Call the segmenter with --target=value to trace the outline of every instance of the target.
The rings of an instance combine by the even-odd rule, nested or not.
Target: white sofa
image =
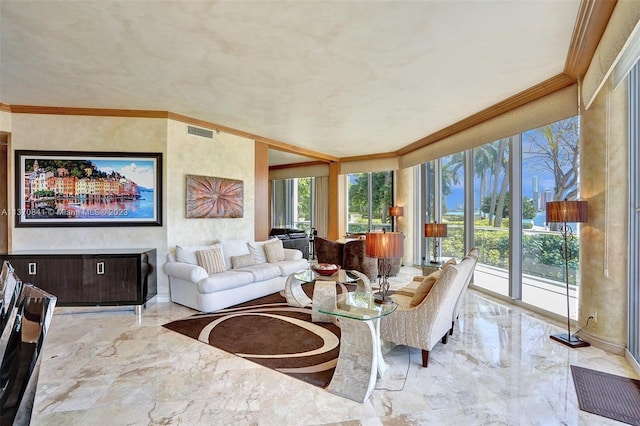
[[[201,246],[192,246],[176,245],[176,253],[170,253],[163,269],[169,278],[171,301],[204,312],[211,312],[283,290],[288,276],[293,273],[308,268],[308,261],[302,258],[302,252],[295,249],[283,249],[285,260],[269,263],[263,247],[265,243],[275,241],[249,242],[238,240],[222,240],[216,244]],[[225,270],[211,275],[199,264],[196,254],[199,250],[208,250],[215,247],[220,247],[224,256]],[[233,269],[232,258],[250,253],[254,264]]]

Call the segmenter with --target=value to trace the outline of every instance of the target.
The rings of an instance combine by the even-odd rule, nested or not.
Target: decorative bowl
[[[340,268],[340,266],[338,265],[326,263],[320,263],[318,264],[310,266],[312,270],[318,274],[324,276],[330,276],[335,274]]]

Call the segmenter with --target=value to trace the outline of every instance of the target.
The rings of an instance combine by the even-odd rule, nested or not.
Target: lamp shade
[[[425,223],[425,237],[447,237],[447,224],[439,223]]]
[[[389,215],[393,217],[398,217],[403,216],[403,207],[399,206],[393,206],[389,208]]]
[[[384,258],[388,259],[399,258],[403,256],[403,234],[399,232],[369,232],[366,237],[366,255],[373,258]]]
[[[573,222],[582,223],[587,222],[588,218],[587,213],[587,201],[571,201],[565,200],[563,201],[555,201],[546,203],[546,223],[552,223]]]

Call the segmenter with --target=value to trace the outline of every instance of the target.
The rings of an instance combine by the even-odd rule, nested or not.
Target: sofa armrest
[[[200,267],[200,266],[187,263],[179,262],[168,262],[164,264],[164,271],[167,275],[171,276],[196,283],[202,279],[208,277],[208,275],[204,268]]]
[[[297,260],[302,259],[302,255],[303,255],[302,251],[301,251],[297,249],[290,249],[286,248],[284,249],[285,255],[285,260]]]

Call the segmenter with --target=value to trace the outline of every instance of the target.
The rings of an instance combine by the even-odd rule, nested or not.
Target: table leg
[[[341,334],[340,353],[333,377],[328,387],[329,392],[348,398],[361,403],[366,401],[374,390],[378,371],[378,362],[381,357],[380,345],[374,322],[357,320],[341,317],[340,322]]]
[[[295,274],[291,274],[288,278],[285,285],[285,297],[287,302],[290,306],[301,307],[305,307],[311,305],[312,301],[305,293],[301,286],[302,282],[296,278],[295,279]]]
[[[335,281],[328,281],[316,280],[314,286],[312,309],[312,322],[318,322],[335,323],[336,319],[335,316],[318,313],[318,306],[327,299],[331,299],[336,300],[337,293]]]
[[[375,336],[374,351],[377,358],[377,371],[378,377],[382,377],[388,368],[388,364],[384,360],[382,352],[382,342],[380,338],[380,318],[374,319]]]

